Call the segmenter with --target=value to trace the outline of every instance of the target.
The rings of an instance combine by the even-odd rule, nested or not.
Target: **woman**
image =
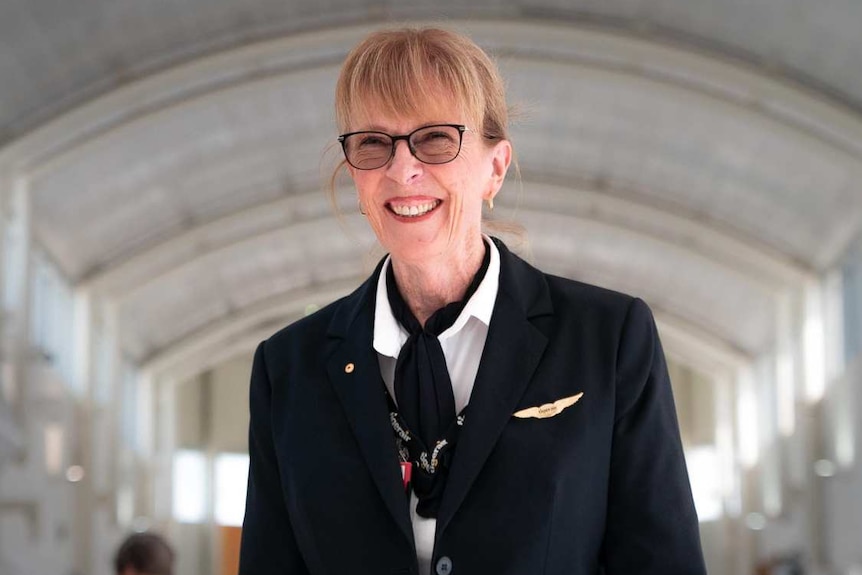
[[[359,290],[268,338],[256,351],[251,381],[250,471],[240,570],[242,574],[546,574],[704,574],[698,532],[665,363],[650,311],[639,299],[541,273],[481,232],[483,201],[492,208],[512,159],[503,84],[487,55],[466,37],[433,28],[372,33],[349,54],[337,83],[336,108],[346,165],[358,193],[359,206],[388,255]]]

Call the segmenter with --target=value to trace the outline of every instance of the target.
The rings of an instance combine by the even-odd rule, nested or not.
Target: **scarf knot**
[[[435,311],[422,327],[399,292],[391,263],[387,270],[386,283],[389,302],[394,316],[408,333],[408,337],[401,349],[395,366],[394,387],[397,410],[390,400],[391,419],[402,459],[413,464],[412,486],[419,500],[416,513],[424,517],[436,517],[459,433],[464,420],[464,413],[456,415],[453,389],[445,358],[438,336],[453,325],[485,276],[490,262],[490,250],[485,244],[485,253],[482,264],[469,285],[462,300],[450,303]]]

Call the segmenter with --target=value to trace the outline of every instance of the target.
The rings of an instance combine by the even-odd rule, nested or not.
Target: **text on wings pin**
[[[574,405],[583,395],[583,391],[575,395],[559,399],[554,402],[532,407],[515,412],[513,415],[519,418],[540,418],[538,419],[553,417],[572,405]]]

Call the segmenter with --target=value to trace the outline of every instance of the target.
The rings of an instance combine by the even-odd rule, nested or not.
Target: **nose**
[[[422,174],[423,165],[410,151],[407,141],[400,140],[395,143],[395,150],[392,158],[387,167],[387,176],[400,184],[408,184]]]

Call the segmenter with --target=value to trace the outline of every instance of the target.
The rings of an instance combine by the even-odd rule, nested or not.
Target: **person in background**
[[[175,553],[173,549],[163,537],[153,532],[134,533],[127,537],[119,547],[114,560],[114,570],[117,575],[173,575],[174,571]]]
[[[358,207],[388,254],[357,291],[273,334],[256,349],[250,382],[250,472],[240,557],[240,575],[705,575],[699,534],[664,356],[651,312],[641,299],[541,272],[482,231],[484,205],[490,211],[513,159],[503,82],[491,58],[467,37],[443,29],[405,29],[374,32],[349,53],[336,86],[336,113],[345,165],[356,187]],[[543,146],[556,146],[551,133]]]

